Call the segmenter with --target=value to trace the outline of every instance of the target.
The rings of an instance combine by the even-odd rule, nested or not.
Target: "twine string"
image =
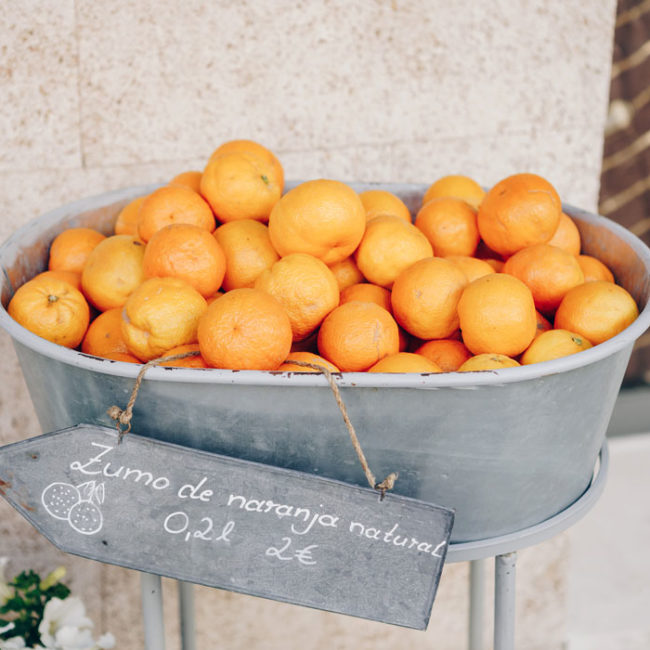
[[[380,492],[380,500],[384,499],[385,493],[393,488],[398,476],[398,472],[392,472],[385,477],[381,482],[377,483],[376,478],[370,468],[353,425],[350,419],[338,386],[330,370],[324,366],[320,364],[296,360],[287,360],[286,363],[313,369],[323,373],[329,384],[341,413],[352,442],[352,443],[370,487]]]
[[[175,355],[156,358],[149,361],[143,365],[138,374],[126,408],[122,411],[118,406],[114,405],[107,410],[107,414],[115,421],[118,432],[118,444],[122,443],[122,438],[131,431],[131,423],[134,405],[146,372],[150,368],[158,365],[164,362],[174,361],[199,355],[200,351],[191,351]]]
[[[321,364],[287,359],[287,363],[316,370],[324,375],[331,389],[342,416],[353,446],[370,487],[380,492],[380,500],[383,500],[387,491],[392,490],[398,477],[398,472],[390,472],[381,482],[377,482],[375,476],[370,468],[353,425],[350,419],[338,386],[330,370]],[[138,374],[126,408],[122,409],[114,405],[107,410],[107,414],[115,421],[118,432],[118,445],[124,436],[130,432],[134,406],[146,372],[150,368],[165,362],[173,361],[199,355],[197,350],[176,355],[156,358],[149,361],[143,365]]]

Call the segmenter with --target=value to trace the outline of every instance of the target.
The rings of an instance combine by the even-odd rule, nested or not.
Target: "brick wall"
[[[619,0],[616,20],[609,109],[604,146],[599,203],[599,212],[626,226],[646,243],[650,245],[650,2],[639,0]],[[646,334],[637,341],[626,375],[626,383],[650,383],[650,335]]]

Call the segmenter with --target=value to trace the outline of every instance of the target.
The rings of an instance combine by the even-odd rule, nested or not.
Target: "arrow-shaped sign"
[[[115,429],[82,425],[0,448],[0,492],[26,519],[61,550],[99,561],[205,585],[419,629],[426,629],[445,557],[453,520],[453,510],[388,493],[382,501],[376,491],[306,474],[182,447],[129,433],[119,445]]]

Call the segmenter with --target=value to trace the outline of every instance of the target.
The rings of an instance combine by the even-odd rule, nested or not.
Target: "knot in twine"
[[[107,410],[107,414],[114,420],[117,422],[119,430],[125,432],[130,431],[132,413],[122,410],[118,406],[114,405]],[[125,428],[123,431],[119,426],[124,426]]]
[[[123,436],[131,431],[131,423],[134,405],[143,380],[146,372],[149,368],[159,365],[160,363],[178,360],[199,355],[199,351],[192,351],[170,356],[160,357],[149,361],[143,365],[139,372],[129,400],[124,411],[115,405],[108,408],[107,415],[116,422],[116,426],[118,431],[118,445],[122,442]]]
[[[380,500],[383,500],[386,492],[392,490],[398,477],[398,472],[392,472],[387,476],[381,482],[377,482],[375,477],[370,468],[355,431],[349,417],[338,386],[330,370],[324,366],[316,363],[294,360],[287,360],[286,363],[313,369],[323,373],[329,384],[342,415],[350,436],[352,443],[370,487],[380,492]]]

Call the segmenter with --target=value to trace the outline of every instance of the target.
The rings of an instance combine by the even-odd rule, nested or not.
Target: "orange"
[[[437,373],[442,372],[441,368],[436,364],[427,358],[418,354],[406,352],[401,352],[385,357],[368,369],[368,372],[375,373]]]
[[[394,283],[391,298],[394,316],[397,321],[407,332],[421,339],[448,338],[459,326],[457,308],[458,302],[467,283],[465,274],[446,259],[429,257],[417,262],[401,272]]]
[[[135,363],[139,364],[142,363],[138,358],[133,355],[129,353],[117,352],[109,353],[103,357],[110,360],[119,361],[130,363]]]
[[[447,338],[455,340],[462,341],[462,334],[459,328]]]
[[[452,372],[458,370],[459,367],[473,355],[471,353],[461,341],[450,339],[439,339],[426,342],[414,351],[415,353],[425,357],[439,366],[443,372]]]
[[[128,349],[123,337],[121,329],[122,317],[122,308],[117,308],[108,310],[98,315],[90,324],[81,345],[81,349],[84,353],[96,356],[103,357],[116,352],[121,353],[128,353]]]
[[[419,211],[416,217],[415,226],[423,232],[431,244],[435,255],[444,257],[451,255],[471,256],[475,253],[479,240],[476,211],[463,200],[454,198],[438,198],[429,201]]]
[[[216,216],[221,222],[228,222],[240,219],[251,219],[267,222],[272,209],[282,195],[283,187],[282,180],[273,164],[255,154],[243,153],[227,153],[212,157],[203,172],[200,185],[200,191],[210,205]]]
[[[535,303],[536,309],[545,314],[553,314],[564,296],[570,289],[584,282],[584,275],[575,255],[564,250],[548,244],[537,244],[520,250],[509,258],[503,266],[502,272],[515,276],[527,285],[532,292]]]
[[[359,283],[350,286],[343,290],[340,295],[340,304],[356,300],[366,302],[373,302],[384,308],[392,314],[391,294],[388,290],[380,286],[368,283]]]
[[[17,290],[8,305],[8,312],[10,316],[29,331],[51,342],[74,349],[82,340],[88,326],[90,313],[88,305],[82,293],[65,281],[50,277],[29,280]]]
[[[60,233],[53,241],[50,248],[48,270],[66,270],[81,273],[90,254],[98,244],[106,238],[102,233],[90,228],[69,228]]]
[[[318,330],[315,330],[306,338],[301,341],[293,341],[291,348],[291,352],[306,352],[317,353],[317,344]]]
[[[470,282],[481,277],[495,272],[495,268],[485,260],[484,260],[469,256],[451,255],[444,258],[451,262],[465,274],[468,282]]]
[[[383,358],[399,351],[399,336],[397,324],[389,312],[375,303],[352,301],[339,306],[326,317],[320,328],[318,336],[318,349],[320,354],[338,367],[344,372],[365,371]]]
[[[245,219],[227,223],[220,226],[214,231],[214,236],[226,255],[226,269],[222,287],[227,291],[237,288],[253,287],[255,281],[261,272],[269,268],[278,260],[279,256],[271,244],[267,226],[255,220]]]
[[[475,252],[473,256],[487,261],[494,260],[498,260],[502,262],[504,258],[498,253],[489,247],[483,240],[479,240],[479,243]],[[499,272],[499,268],[495,268],[496,271]]]
[[[447,175],[434,182],[427,190],[424,195],[422,203],[423,205],[433,199],[447,197],[462,199],[476,210],[485,196],[485,192],[481,186],[474,180],[464,175]]]
[[[336,366],[319,355],[305,351],[296,351],[290,353],[284,363],[278,367],[278,371],[305,372],[311,372],[309,373],[320,372],[317,369],[298,365],[290,362],[294,361],[300,361],[320,365],[325,367],[331,372],[340,372]]]
[[[246,370],[276,370],[284,361],[290,352],[292,337],[291,323],[285,310],[274,297],[260,290],[252,288],[232,289],[211,304],[199,322],[198,341],[202,355],[210,367]]]
[[[145,242],[149,241],[154,233],[166,226],[173,224],[189,224],[197,226],[209,232],[215,231],[215,221],[210,207],[202,197],[188,187],[167,185],[156,190],[145,198],[140,208],[138,223],[138,235]]]
[[[281,187],[284,187],[284,173],[283,168],[279,160],[269,149],[254,141],[243,139],[228,141],[220,145],[211,155],[210,160],[221,155],[236,153],[246,153],[258,156],[270,164],[273,168],[276,176]]]
[[[398,325],[399,346],[398,349],[399,352],[403,352],[407,351],[412,344],[413,337],[401,327]],[[392,314],[392,308],[390,313]]]
[[[353,257],[347,257],[347,258],[329,266],[330,270],[333,272],[339,286],[340,292],[351,285],[363,282],[365,279],[356,264]]]
[[[172,361],[162,362],[158,365],[172,367],[199,368],[206,368],[208,367],[202,356],[199,354],[195,356],[190,356]],[[191,344],[180,345],[173,348],[164,353],[162,357],[170,357],[183,354],[190,352],[199,352],[199,347],[198,343],[189,343]]]
[[[81,274],[77,272],[61,270],[57,271],[45,271],[36,275],[33,279],[42,278],[51,278],[65,281],[72,285],[76,290],[81,290]]]
[[[170,180],[169,185],[178,185],[183,186],[197,193],[200,193],[200,184],[202,175],[201,171],[190,170],[190,171],[182,172]]]
[[[209,305],[224,294],[225,292],[221,290],[220,290],[213,294],[213,295],[206,298],[206,301],[208,305]]]
[[[536,311],[531,291],[523,282],[511,275],[496,273],[478,279],[468,285],[463,292],[458,303],[458,313],[464,344],[475,355],[486,353],[507,355],[513,357],[524,351],[532,341],[537,331]]]
[[[562,249],[575,256],[580,255],[581,245],[581,238],[580,233],[575,223],[569,216],[562,211],[559,224],[551,239],[547,243]]]
[[[128,235],[116,235],[107,238],[92,251],[84,268],[81,279],[83,292],[91,304],[101,311],[122,306],[130,294],[144,279],[142,264],[145,248],[144,244],[136,238]]]
[[[457,371],[462,372],[491,370],[521,366],[517,361],[505,355],[493,353],[484,353],[472,357],[461,365]]]
[[[385,190],[369,190],[358,193],[366,213],[366,221],[378,216],[390,215],[400,217],[410,224],[412,221],[410,211],[404,202],[397,195]]]
[[[502,271],[504,264],[502,260],[490,258],[480,258],[492,267],[494,271],[498,273]]]
[[[585,338],[575,333],[562,329],[553,329],[543,333],[536,337],[521,357],[521,364],[524,365],[551,360],[570,355],[583,350],[591,348],[592,344]]]
[[[559,306],[555,316],[554,326],[558,329],[565,329],[587,338],[592,344],[596,345],[616,335],[630,325],[638,316],[638,308],[632,296],[622,287],[611,282],[599,280],[585,283],[570,290],[565,296]]]
[[[226,257],[221,247],[212,234],[201,228],[190,224],[172,224],[157,231],[151,238],[146,247],[143,259],[143,269],[145,277],[178,277],[192,286],[204,297],[210,297],[220,288],[226,271]]]
[[[318,258],[302,253],[295,253],[282,258],[260,274],[255,282],[254,287],[275,297],[284,308],[290,320],[294,341],[304,340],[319,326],[322,321],[339,303],[339,290],[335,277],[328,267]]]
[[[536,311],[536,316],[537,330],[534,338],[536,338],[544,332],[552,329],[552,325],[550,321],[543,316],[539,311]]]
[[[144,196],[140,196],[128,203],[118,214],[114,227],[114,234],[118,235],[123,234],[138,236],[138,224],[140,208],[146,197]]]
[[[608,281],[613,283],[615,281],[614,276],[610,269],[602,262],[593,256],[585,255],[579,255],[577,259],[580,266],[583,271],[585,278],[585,282],[588,282],[598,280]]]
[[[483,261],[490,265],[496,273],[501,272],[504,263],[503,259],[499,254],[488,247],[483,240],[480,240],[474,255],[474,257]]]
[[[159,357],[176,346],[196,342],[198,320],[207,308],[207,303],[200,293],[187,283],[179,278],[166,277],[146,279],[128,298],[122,311],[122,334],[130,353],[142,360],[146,361]]]
[[[356,263],[365,278],[370,282],[386,288],[390,288],[398,275],[405,269],[421,259],[433,256],[433,248],[423,233],[413,225],[395,216],[379,216],[368,222],[365,233],[355,254]]]
[[[546,180],[538,175],[525,173],[510,176],[500,181],[489,190],[478,209],[478,227],[481,237],[489,247],[501,255],[508,256],[527,246],[548,242],[557,230],[562,212],[560,197],[554,187]]]
[[[360,243],[366,226],[365,211],[357,193],[347,185],[338,181],[320,179],[302,183],[285,194],[272,210],[269,221],[269,232],[272,244],[281,256],[293,253],[306,253],[322,259],[325,264],[332,265],[350,256]]]

